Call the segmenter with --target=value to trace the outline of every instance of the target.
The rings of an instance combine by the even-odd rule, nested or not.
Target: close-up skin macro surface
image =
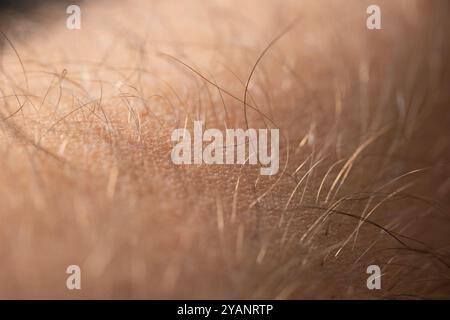
[[[35,1],[1,6],[0,20],[0,299],[450,299],[450,19],[450,2],[443,0],[360,0],[207,0],[131,0],[123,1]],[[278,168],[270,174],[262,174],[263,160],[230,163],[210,164],[206,161],[178,164],[173,162],[173,131],[180,128],[194,137],[195,122],[223,134],[229,129],[266,129],[279,131]],[[81,289],[72,291],[67,288],[68,265],[81,269]],[[381,9],[381,28],[368,29],[368,7],[375,4]],[[368,286],[369,266],[378,266],[381,272],[378,289]],[[70,28],[71,4],[79,7],[80,28]],[[251,140],[244,144],[250,150]]]

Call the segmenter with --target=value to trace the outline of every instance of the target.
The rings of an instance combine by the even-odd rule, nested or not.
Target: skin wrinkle
[[[82,30],[65,29],[65,6],[56,4],[34,9],[32,23],[23,20],[2,31],[8,38],[1,44],[0,109],[0,298],[233,298],[237,299],[362,298],[450,298],[449,197],[449,97],[448,26],[446,1],[381,1],[383,31],[368,31],[365,25],[367,2],[363,1],[150,1],[82,2]],[[172,129],[184,127],[191,131],[194,120],[205,120],[205,128],[280,128],[280,169],[276,176],[259,176],[259,165],[174,165],[170,160]],[[73,263],[82,269],[82,290],[67,291],[65,269]],[[382,267],[382,290],[368,290],[366,268],[373,263]],[[294,19],[298,24],[283,33]]]

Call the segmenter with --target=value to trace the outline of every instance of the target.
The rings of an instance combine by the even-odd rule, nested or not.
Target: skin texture
[[[382,31],[366,29],[367,1],[130,1],[82,3],[82,30],[66,30],[65,6],[48,4],[4,29],[1,49],[0,98],[0,298],[236,298],[240,299],[363,298],[450,298],[449,202],[450,198],[449,93],[448,3],[444,1],[381,1]],[[172,130],[185,126],[192,129],[193,120],[203,120],[207,128],[280,128],[280,170],[276,176],[260,176],[258,165],[174,165],[170,160]],[[75,263],[82,269],[82,290],[66,290],[66,267]],[[383,272],[381,290],[367,290],[367,265],[378,264]]]

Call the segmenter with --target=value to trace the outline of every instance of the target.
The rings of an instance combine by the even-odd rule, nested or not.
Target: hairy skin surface
[[[366,1],[129,1],[82,3],[82,30],[67,31],[64,5],[37,8],[33,15],[2,30],[0,86],[0,298],[277,298],[450,298],[450,195],[449,84],[448,1],[381,1],[382,31],[369,31],[366,27]],[[280,128],[280,172],[275,176],[260,176],[258,166],[175,166],[170,159],[172,129],[191,125],[199,118],[210,128]],[[383,271],[381,291],[366,289],[366,267],[377,263]],[[73,263],[82,269],[82,290],[66,290],[66,268]]]

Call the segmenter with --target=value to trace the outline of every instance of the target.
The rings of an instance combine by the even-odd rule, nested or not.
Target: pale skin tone
[[[134,1],[82,4],[82,30],[66,30],[65,7],[37,9],[35,24],[24,21],[9,28],[2,40],[0,151],[0,297],[5,298],[360,298],[449,298],[449,141],[448,90],[449,80],[448,45],[445,39],[448,26],[441,13],[448,4],[407,1],[382,2],[383,31],[366,30],[366,3],[354,1],[237,1],[216,1],[185,3],[180,1]],[[192,126],[194,120],[203,120],[208,128],[280,128],[280,170],[276,176],[259,176],[259,165],[174,165],[170,158],[172,129]],[[66,267],[73,264],[82,268],[82,290],[66,290]],[[383,274],[381,291],[366,289],[366,267],[379,264]]]

